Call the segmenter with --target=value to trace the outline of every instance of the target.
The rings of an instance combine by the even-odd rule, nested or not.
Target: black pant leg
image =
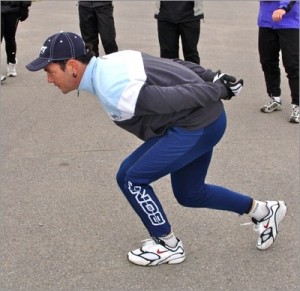
[[[267,91],[270,97],[273,96],[281,96],[281,90],[280,86],[281,80],[279,62],[279,53],[280,49],[279,38],[276,30],[265,28],[260,27],[259,30],[258,42],[258,46],[260,61],[264,75]]]
[[[278,31],[282,56],[283,65],[285,69],[287,76],[291,93],[292,100],[292,104],[299,105],[299,29],[282,29]]]
[[[105,5],[96,7],[95,10],[96,15],[97,19],[97,27],[105,53],[108,54],[118,51],[118,47],[116,41],[116,33],[114,20],[113,13],[113,7],[112,3]]]
[[[177,24],[172,23],[158,20],[157,22],[158,36],[160,48],[160,56],[163,58],[167,58],[172,59],[179,58],[179,35],[180,37],[179,29],[179,25]]]
[[[82,37],[85,43],[87,43],[91,44],[96,55],[97,56],[99,56],[99,39],[97,25],[97,19],[94,11],[93,8],[91,8],[79,5],[78,7],[79,17],[79,23],[81,34]]]
[[[180,25],[180,30],[184,59],[187,61],[193,62],[197,64],[200,64],[200,59],[197,46],[199,41],[200,35],[200,18],[199,20],[182,23]]]
[[[17,47],[16,38],[16,33],[18,25],[19,19],[19,14],[17,13],[11,13],[7,14],[1,15],[1,42],[3,37],[5,41],[5,47],[7,58],[7,64],[10,63],[16,64],[16,60]]]

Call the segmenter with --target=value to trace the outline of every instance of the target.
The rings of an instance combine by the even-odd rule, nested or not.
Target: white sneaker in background
[[[292,113],[289,120],[290,123],[299,123],[299,107],[298,105],[294,105],[293,103],[292,108]]]
[[[280,97],[274,97],[278,99],[276,100],[280,100],[280,101],[277,101],[273,98],[271,98],[271,101],[263,106],[260,110],[262,111],[260,112],[268,113],[276,111],[281,111],[282,109],[282,104],[280,99]]]
[[[7,76],[10,77],[15,77],[17,76],[16,67],[17,63],[13,64],[14,63],[9,63],[7,66]]]
[[[6,76],[5,75],[1,75],[1,81],[2,83],[5,79],[6,81]]]

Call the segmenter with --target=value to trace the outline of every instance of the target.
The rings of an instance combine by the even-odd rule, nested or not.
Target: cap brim
[[[36,71],[40,70],[44,68],[49,64],[50,64],[50,63],[49,59],[46,59],[38,58],[26,65],[26,68],[30,71]]]

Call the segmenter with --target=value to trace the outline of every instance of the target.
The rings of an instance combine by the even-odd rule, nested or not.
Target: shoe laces
[[[8,67],[8,71],[7,69],[8,74],[16,74],[16,64],[9,64]]]
[[[279,105],[281,104],[281,102],[277,102],[275,99],[271,98],[271,99],[265,106],[266,108],[270,107],[275,103]]]
[[[143,247],[146,246],[154,245],[157,244],[153,238],[148,238],[146,239],[141,241]]]
[[[292,115],[296,117],[299,116],[299,106],[295,105],[293,105],[292,111]]]
[[[248,226],[252,225],[254,231],[256,232],[260,232],[260,223],[258,222],[257,224],[253,224],[253,222],[248,222],[240,224],[240,226]]]

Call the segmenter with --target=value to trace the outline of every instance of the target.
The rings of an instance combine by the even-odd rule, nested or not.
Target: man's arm
[[[145,84],[141,89],[137,103],[136,112],[143,114],[169,114],[178,112],[189,109],[204,107],[212,103],[217,102],[221,99],[227,97],[228,93],[226,87],[220,82],[212,83],[214,82],[205,82],[201,83],[191,83],[182,85],[163,87],[155,85],[149,85]]]
[[[203,68],[203,67],[195,63],[187,61],[184,61],[180,59],[173,59],[173,61],[182,65],[186,67],[194,72],[201,78],[205,81],[208,82],[213,82],[213,80],[217,72],[213,72],[212,70]]]

